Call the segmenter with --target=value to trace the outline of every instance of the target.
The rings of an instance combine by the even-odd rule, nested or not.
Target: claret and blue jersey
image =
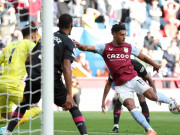
[[[137,72],[135,71],[133,66],[131,62],[130,55],[138,56],[140,52],[132,45],[127,43],[126,42],[121,45],[116,45],[111,42],[104,45],[99,45],[95,46],[96,53],[100,54],[103,58],[110,71],[112,76],[114,79],[115,86],[117,86],[121,85],[129,80],[130,80],[136,76],[137,76]]]

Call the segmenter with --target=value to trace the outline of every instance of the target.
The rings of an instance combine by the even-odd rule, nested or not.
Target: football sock
[[[21,118],[22,118],[26,111],[29,107],[30,106],[23,106],[26,104],[22,103],[16,108],[16,110],[14,112],[12,117],[8,125],[7,130],[11,132],[12,132]]]
[[[144,116],[143,116],[136,108],[130,111],[130,112],[134,119],[141,125],[146,129],[149,130],[154,130],[152,128],[146,120]]]
[[[8,121],[6,119],[0,116],[0,124],[4,124]]]
[[[36,117],[37,116],[41,113],[41,109],[38,107],[34,107],[30,108],[28,111],[27,109],[23,117],[16,126],[17,128],[17,126],[22,124],[28,121],[32,118]]]
[[[169,104],[171,100],[172,99],[170,99],[163,94],[164,93],[157,92],[158,100],[160,102],[166,103]]]
[[[147,102],[140,102],[140,105],[142,109],[142,113],[145,117],[148,123],[150,122],[149,117],[149,109],[146,103]]]
[[[83,135],[87,134],[87,131],[84,117],[82,115],[78,107],[74,107],[69,110],[73,118],[74,122],[76,125],[81,135]]]
[[[114,127],[115,125],[118,129],[119,128],[119,124],[118,126],[119,123],[119,119],[121,114],[121,107],[122,105],[120,101],[119,100],[118,98],[117,100],[114,107],[114,113],[113,111],[114,117]]]

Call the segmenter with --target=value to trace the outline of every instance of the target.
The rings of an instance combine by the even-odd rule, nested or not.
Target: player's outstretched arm
[[[71,65],[71,61],[68,59],[64,59],[63,64],[63,72],[66,86],[67,92],[66,102],[62,107],[66,110],[68,110],[71,109],[74,105],[75,107],[75,103],[72,97],[72,74]]]
[[[80,44],[80,43],[74,40],[73,40],[76,46],[76,48],[78,48],[80,50],[84,51],[95,52],[95,46],[87,45]]]
[[[108,81],[105,86],[102,100],[102,104],[101,109],[102,107],[102,113],[106,114],[105,113],[105,108],[106,110],[105,105],[105,101],[111,87],[112,83],[113,82]]]
[[[154,71],[155,70],[158,72],[160,68],[160,65],[156,64],[155,62],[145,55],[144,54],[140,52],[138,56],[137,57],[143,61],[153,66],[154,67]]]

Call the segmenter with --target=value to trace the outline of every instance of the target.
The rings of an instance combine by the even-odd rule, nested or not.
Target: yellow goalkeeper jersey
[[[0,55],[0,64],[4,63],[4,70],[2,74],[2,76],[0,76],[0,82],[1,86],[3,82],[4,85],[15,87],[19,86],[19,82],[20,83],[22,84],[22,82],[26,73],[25,62],[28,56],[31,52],[35,45],[35,43],[29,40],[23,40],[19,41],[15,41],[9,44],[3,51]]]

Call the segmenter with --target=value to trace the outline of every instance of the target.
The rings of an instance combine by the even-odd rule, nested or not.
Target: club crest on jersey
[[[127,53],[128,53],[128,48],[126,47],[124,47],[124,52]]]
[[[109,51],[112,51],[113,49],[114,48],[109,48]]]

